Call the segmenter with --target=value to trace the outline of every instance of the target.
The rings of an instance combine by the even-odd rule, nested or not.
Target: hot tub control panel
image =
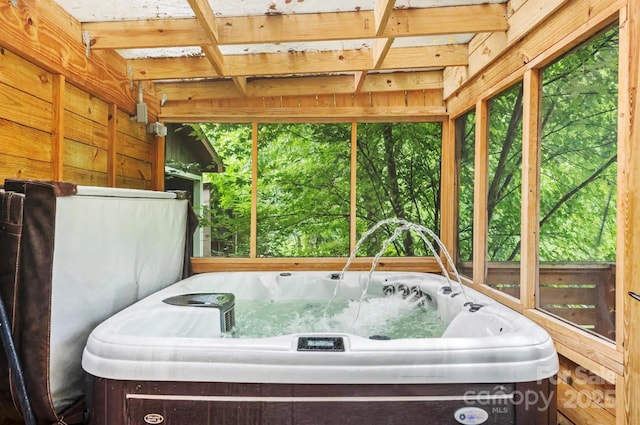
[[[297,351],[310,351],[333,352],[345,352],[345,347],[343,337],[309,336],[308,337],[302,336],[298,338]]]

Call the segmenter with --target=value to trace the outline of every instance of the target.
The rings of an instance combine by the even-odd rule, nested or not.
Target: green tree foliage
[[[213,144],[219,156],[223,159],[224,167],[224,173],[205,173],[205,180],[211,184],[211,198],[209,208],[205,210],[201,219],[201,224],[211,228],[212,242],[211,255],[218,256],[247,257],[249,253],[250,240],[251,196],[251,164],[252,130],[251,125],[217,124],[201,124],[200,126],[207,137]]]
[[[380,220],[393,217],[420,224],[439,234],[440,216],[440,187],[442,127],[440,123],[382,123],[378,124],[359,124],[358,129],[357,168],[357,232],[359,236]],[[388,247],[384,255],[397,256],[431,255],[430,251],[416,234],[407,232]],[[362,247],[358,255],[373,256],[380,250],[383,240],[391,236],[393,229],[381,228],[378,233],[371,236]]]
[[[618,55],[619,33],[617,26],[606,31],[562,58],[544,70],[542,81],[541,206],[540,256],[542,261],[615,261],[616,239],[616,206],[618,79]]]
[[[488,238],[487,261],[510,261],[519,259],[521,210],[521,186],[522,140],[523,87],[521,82],[489,100],[489,179],[487,197]]]
[[[618,28],[614,27],[600,34],[544,69],[542,73],[540,217],[540,261],[615,261],[615,232],[618,64]],[[522,82],[489,100],[489,178],[487,211],[489,220],[488,261],[511,261],[520,259],[520,227],[522,140]]]
[[[351,170],[351,125],[279,124],[260,126],[258,135],[257,230],[257,252],[259,256],[345,256],[349,255]],[[440,207],[440,161],[441,127],[440,123],[392,124],[359,124],[357,158],[357,232],[361,234],[380,220],[392,217],[400,218],[427,226],[439,233]],[[202,124],[203,131],[213,143],[225,166],[225,173],[209,174],[207,179],[212,185],[211,205],[202,223],[212,228],[212,255],[249,256],[251,197],[251,127],[242,125]],[[405,237],[389,247],[385,255],[430,255],[422,240],[408,232]],[[372,255],[378,252],[384,239],[391,235],[390,229],[382,229],[360,250],[359,255]]]
[[[290,124],[260,125],[258,141],[258,255],[263,256],[343,256],[349,253],[350,172],[350,125]]]

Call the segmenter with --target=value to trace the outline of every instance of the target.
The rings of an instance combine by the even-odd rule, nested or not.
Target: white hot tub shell
[[[162,420],[166,423],[218,423],[225,418],[232,423],[288,424],[361,423],[363,419],[372,424],[452,423],[473,424],[552,423],[555,418],[554,377],[558,370],[558,358],[550,336],[532,321],[470,288],[461,289],[440,275],[397,272],[375,272],[369,282],[368,273],[348,272],[340,280],[334,272],[207,273],[193,276],[152,294],[102,323],[90,334],[83,356],[82,366],[92,377],[92,424],[133,423],[139,419]],[[237,304],[250,299],[277,303],[286,300],[332,300],[359,299],[366,285],[367,295],[384,297],[391,287],[394,292],[402,285],[419,289],[428,296],[427,308],[435,309],[446,327],[442,337],[374,339],[344,331],[283,334],[260,338],[233,338],[222,335],[218,309],[166,304],[163,300],[185,294],[233,293]]]

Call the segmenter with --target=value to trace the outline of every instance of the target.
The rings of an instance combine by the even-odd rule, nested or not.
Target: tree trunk
[[[391,124],[385,124],[383,128],[383,134],[385,153],[385,160],[387,167],[387,181],[391,204],[396,217],[400,219],[406,220],[406,215],[402,204],[400,187],[398,183],[393,134]],[[406,256],[414,256],[413,243],[410,232],[406,231],[403,240],[403,246]]]

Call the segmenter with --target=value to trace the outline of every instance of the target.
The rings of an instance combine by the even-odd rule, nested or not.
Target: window
[[[359,237],[367,230],[380,221],[389,218],[397,218],[422,225],[439,234],[440,214],[440,167],[442,135],[442,125],[438,123],[376,123],[376,124],[358,124],[357,151],[357,233]],[[416,233],[406,232],[389,246],[383,254],[387,256],[429,256],[433,255],[422,239]],[[381,228],[364,242],[358,254],[365,256],[374,256],[379,252],[385,239],[390,237],[397,226]]]
[[[209,208],[204,211],[201,218],[201,222],[207,233],[210,233],[211,249],[209,253],[205,251],[204,256],[248,257],[250,252],[251,194],[251,166],[252,130],[251,125],[238,124],[201,124],[202,130],[213,144],[224,165],[224,171],[219,173],[205,173],[204,180],[210,185],[210,197]]]
[[[307,256],[314,257],[345,256],[349,254],[350,194],[350,125],[322,124],[276,124],[260,126],[258,138],[258,185],[257,254],[263,257],[290,257]]]
[[[540,197],[540,289],[540,308],[613,340],[615,336],[615,319],[616,191],[617,160],[618,66],[618,26],[598,35],[543,70],[542,77]]]
[[[487,283],[497,289],[519,298],[519,275],[521,208],[521,189],[523,86],[521,82],[496,96],[489,101],[488,168],[487,205],[488,230],[487,241]]]
[[[352,232],[357,238],[382,219],[396,218],[426,226],[439,235],[440,217],[440,170],[442,135],[442,123],[382,123],[357,125],[356,152],[352,152],[352,124],[262,124],[258,126],[258,141],[257,182],[252,182],[252,129],[247,125],[206,124],[202,125],[224,164],[224,172],[206,176],[212,187],[210,208],[202,223],[211,230],[212,247],[211,256],[251,257],[251,242],[254,237],[256,257],[347,257],[353,248]],[[383,254],[387,256],[431,256],[432,252],[418,235],[408,232],[387,247]],[[398,225],[377,230],[357,252],[362,256],[374,256]],[[251,235],[252,183],[257,193],[256,235]],[[351,169],[353,154],[356,158],[356,169]],[[352,188],[352,173],[356,173],[356,185]],[[353,196],[356,200],[355,210],[351,204]],[[352,222],[357,224],[354,232],[350,227]]]

